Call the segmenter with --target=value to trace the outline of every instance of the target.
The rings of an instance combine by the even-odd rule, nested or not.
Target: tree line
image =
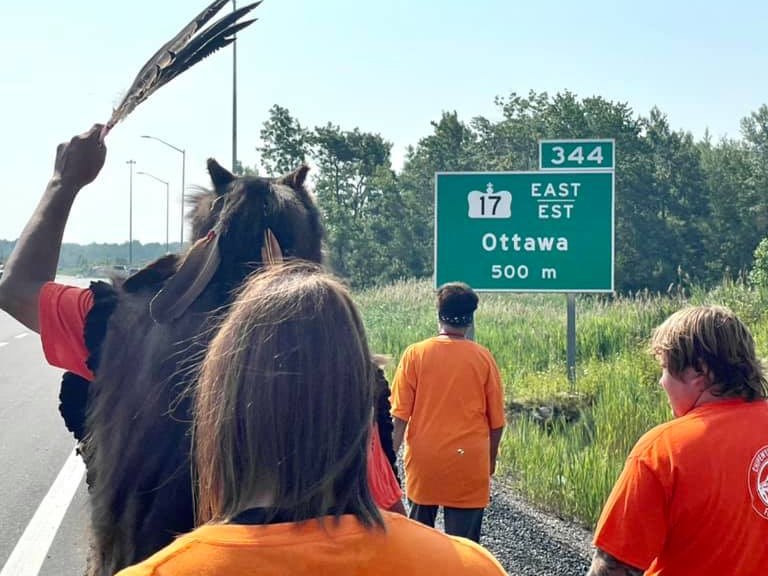
[[[261,132],[261,167],[269,175],[279,175],[306,161],[315,166],[315,189],[328,234],[327,249],[330,266],[357,287],[389,282],[398,278],[431,276],[433,261],[434,175],[436,171],[516,171],[537,169],[539,139],[612,138],[616,140],[616,189],[615,232],[617,289],[623,292],[644,289],[663,291],[681,283],[712,284],[747,272],[751,268],[755,249],[768,232],[768,107],[764,105],[741,121],[741,137],[715,140],[708,134],[698,141],[689,133],[672,128],[664,112],[654,107],[647,116],[638,115],[625,103],[609,101],[601,97],[580,98],[568,91],[550,95],[546,93],[513,94],[494,100],[501,118],[496,120],[479,116],[464,121],[454,112],[443,112],[440,119],[431,123],[432,131],[407,150],[404,166],[396,173],[391,166],[391,144],[382,135],[330,124],[308,129],[284,107],[273,105]]]
[[[698,141],[688,132],[673,129],[664,113],[655,107],[645,116],[636,114],[627,104],[598,97],[580,98],[568,91],[554,94],[532,92],[495,98],[498,120],[479,116],[467,120],[450,111],[431,123],[431,132],[407,149],[403,169],[394,171],[391,159],[392,144],[379,134],[330,124],[307,128],[285,108],[274,104],[261,130],[260,165],[242,171],[277,176],[306,161],[312,165],[315,191],[327,231],[327,259],[334,271],[359,288],[405,278],[430,277],[433,265],[435,171],[517,171],[537,169],[539,139],[614,138],[616,143],[615,233],[616,287],[622,292],[646,289],[663,292],[684,282],[708,286],[749,272],[757,245],[768,236],[768,108],[765,104],[742,120],[740,137],[714,140],[708,133]],[[60,268],[84,271],[96,264],[127,264],[127,244],[63,245]],[[134,263],[144,264],[165,253],[162,244],[134,245]],[[13,243],[0,240],[0,261],[7,257]]]
[[[139,267],[147,264],[166,254],[166,243],[150,243],[144,244],[134,240],[132,248],[133,261],[129,264],[129,247],[127,242],[121,243],[93,243],[86,245],[74,243],[62,243],[58,265],[59,271],[64,273],[89,275],[94,274],[94,270],[99,267],[119,265],[130,267]],[[4,263],[15,246],[15,241],[0,240],[0,263]],[[177,242],[169,245],[171,253],[179,251],[179,243]]]

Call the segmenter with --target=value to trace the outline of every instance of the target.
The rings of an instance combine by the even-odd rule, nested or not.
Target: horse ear
[[[126,279],[121,287],[127,292],[137,292],[143,288],[162,283],[176,272],[179,256],[175,254],[169,254],[156,260]]]
[[[299,189],[303,187],[309,170],[309,165],[303,164],[290,173],[285,175],[278,180],[278,183],[284,184],[294,189]]]
[[[230,172],[219,164],[215,159],[209,158],[207,162],[207,168],[213,184],[217,192],[226,188],[231,182],[235,180],[235,176]]]
[[[266,228],[264,232],[264,239],[261,251],[262,262],[264,266],[269,266],[278,264],[284,261],[282,250],[276,237],[270,228]]]
[[[159,324],[169,323],[180,317],[199,296],[208,285],[219,267],[221,260],[216,232],[212,231],[205,237],[198,240],[188,252],[178,270],[150,302],[150,314],[154,321]]]

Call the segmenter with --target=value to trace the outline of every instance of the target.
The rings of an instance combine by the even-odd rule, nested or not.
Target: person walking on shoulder
[[[405,456],[406,492],[410,506],[409,517],[433,527],[438,508],[443,506],[446,533],[480,541],[483,514],[490,497],[490,478],[495,472],[497,452],[505,423],[503,391],[498,366],[489,350],[467,338],[480,299],[468,285],[461,283],[450,283],[440,287],[437,293],[437,306],[439,334],[408,347],[401,358],[393,381],[392,394],[392,414],[394,418],[394,445],[396,452],[405,441]]]

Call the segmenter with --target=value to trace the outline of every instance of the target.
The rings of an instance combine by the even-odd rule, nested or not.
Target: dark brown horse
[[[88,574],[106,576],[141,560],[168,544],[175,536],[194,528],[193,484],[190,457],[190,394],[200,361],[219,320],[248,275],[258,270],[270,257],[297,258],[321,262],[322,229],[318,209],[304,186],[306,166],[277,180],[253,177],[235,177],[212,159],[207,163],[214,190],[197,194],[192,218],[193,244],[184,256],[170,255],[160,259],[119,284],[93,283],[95,304],[86,321],[86,342],[90,351],[89,366],[96,376],[91,384],[72,374],[64,375],[61,394],[61,409],[67,425],[81,442],[81,452],[86,462],[92,517],[92,544]],[[377,408],[383,444],[392,462],[391,427],[384,384]]]

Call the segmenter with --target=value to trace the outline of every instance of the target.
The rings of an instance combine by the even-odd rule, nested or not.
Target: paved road
[[[70,460],[69,489],[48,494],[73,450],[74,440],[66,430],[58,413],[58,385],[62,371],[51,368],[44,361],[39,337],[0,311],[0,576],[50,576],[66,574],[79,575],[84,569],[87,543],[84,528],[88,524],[84,482],[78,481],[79,469],[70,465],[77,460]],[[44,521],[35,523],[36,530],[19,543],[25,530],[44,500],[48,502]],[[24,546],[21,563],[7,564],[12,552],[18,546]],[[51,520],[57,505],[67,512],[61,525]],[[43,537],[46,533],[55,534],[52,544]],[[74,498],[70,501],[75,484],[77,486]],[[63,478],[56,484],[61,487]]]

